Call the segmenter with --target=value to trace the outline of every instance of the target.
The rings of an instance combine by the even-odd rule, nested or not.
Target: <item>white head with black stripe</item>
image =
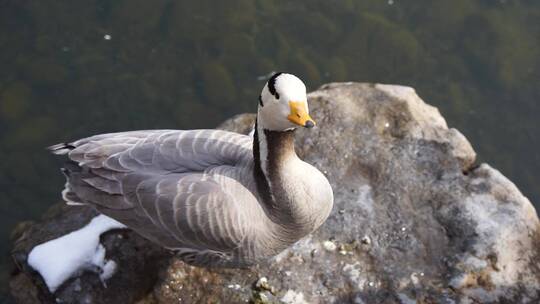
[[[293,129],[299,126],[310,128],[314,127],[315,123],[310,116],[307,101],[306,87],[302,81],[297,77],[291,74],[285,73],[275,73],[268,81],[264,87],[259,98],[258,115],[258,121],[262,128],[273,131],[283,131]]]

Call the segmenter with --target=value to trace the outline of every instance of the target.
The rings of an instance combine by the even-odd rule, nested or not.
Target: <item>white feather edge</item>
[[[65,143],[61,143],[59,144],[53,145],[48,147],[47,149],[52,153],[58,155],[64,155],[68,153],[72,150],[66,147],[69,144]]]

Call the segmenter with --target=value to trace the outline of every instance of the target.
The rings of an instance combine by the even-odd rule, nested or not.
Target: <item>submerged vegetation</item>
[[[415,87],[424,100],[439,107],[451,126],[458,128],[469,138],[483,161],[489,162],[511,178],[533,202],[540,203],[540,161],[538,129],[540,90],[540,2],[531,0],[504,0],[402,1],[398,0],[300,1],[233,0],[229,1],[151,1],[137,0],[103,1],[0,1],[0,159],[0,186],[1,242],[5,245],[10,228],[18,221],[38,216],[50,204],[59,200],[62,178],[53,159],[43,148],[48,145],[97,133],[147,128],[211,128],[234,113],[255,111],[258,93],[265,80],[263,76],[274,70],[285,70],[300,75],[311,89],[330,81],[355,81],[403,84]]]

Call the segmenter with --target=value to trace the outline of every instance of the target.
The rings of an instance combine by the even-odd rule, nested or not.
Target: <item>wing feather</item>
[[[198,130],[188,131],[159,130],[155,131],[138,131],[98,135],[70,143],[73,148],[68,154],[70,159],[79,163],[85,173],[71,174],[69,180],[72,189],[83,202],[93,204],[102,212],[124,223],[144,236],[169,248],[177,248],[189,253],[190,258],[196,252],[228,253],[237,248],[247,233],[246,217],[244,212],[246,201],[256,202],[251,184],[243,182],[241,176],[249,172],[252,140],[249,136],[218,130]]]

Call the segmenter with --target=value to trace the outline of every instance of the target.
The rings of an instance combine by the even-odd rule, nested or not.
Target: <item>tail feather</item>
[[[52,153],[58,155],[64,155],[68,153],[72,150],[76,148],[76,147],[71,144],[67,143],[61,143],[59,144],[53,145],[48,147],[47,149]]]

